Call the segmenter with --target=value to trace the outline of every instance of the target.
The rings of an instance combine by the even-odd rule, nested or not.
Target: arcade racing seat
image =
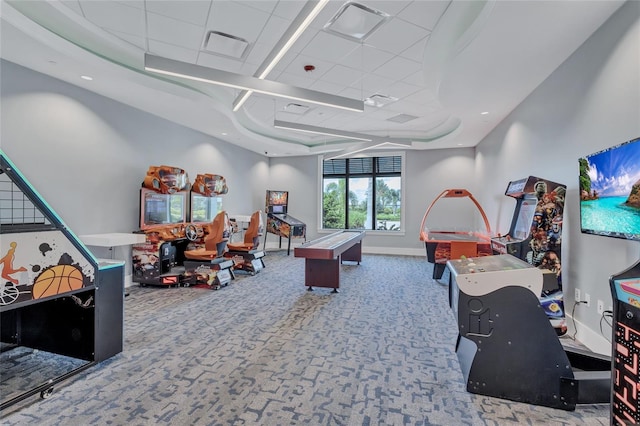
[[[249,226],[245,232],[243,242],[241,243],[228,243],[227,246],[230,251],[249,251],[258,248],[260,236],[262,236],[264,227],[261,212],[258,210],[251,215]]]
[[[265,254],[263,250],[258,250],[259,242],[260,238],[263,234],[264,226],[261,211],[258,210],[251,215],[249,225],[244,235],[243,243],[228,243],[228,247],[229,251],[224,256],[233,259],[236,270],[244,271],[252,275],[264,268],[263,258]]]
[[[225,211],[221,211],[216,216],[210,225],[208,225],[208,232],[204,239],[205,247],[203,248],[192,250],[185,250],[184,255],[186,259],[195,260],[210,260],[222,256],[226,250],[227,242],[229,238],[228,219],[227,215]]]

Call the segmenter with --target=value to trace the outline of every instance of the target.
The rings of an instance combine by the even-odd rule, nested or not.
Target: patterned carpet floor
[[[266,268],[255,276],[239,275],[230,285],[217,291],[193,288],[130,287],[125,303],[125,351],[57,385],[51,397],[43,400],[34,396],[1,412],[0,422],[4,425],[230,425],[609,425],[609,404],[579,406],[570,412],[467,393],[454,348],[458,329],[448,303],[447,288],[431,279],[431,266],[424,257],[365,255],[360,265],[346,264],[341,267],[340,294],[322,288],[309,292],[304,285],[304,259],[287,256],[285,251],[272,251],[265,258]]]

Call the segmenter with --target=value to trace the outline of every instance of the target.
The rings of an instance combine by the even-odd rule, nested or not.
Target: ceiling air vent
[[[366,106],[380,107],[389,104],[398,100],[398,98],[381,94],[375,94],[366,98],[364,102]]]
[[[407,122],[418,118],[419,117],[407,114],[400,114],[393,117],[387,119],[387,121],[389,121],[399,123],[405,123]]]
[[[217,31],[209,31],[205,38],[204,45],[204,49],[209,52],[222,56],[238,59],[242,59],[247,52],[249,44],[245,39]]]
[[[385,13],[354,2],[346,2],[328,23],[324,26],[324,30],[344,38],[358,42],[363,42],[391,16]]]
[[[284,111],[289,113],[301,115],[305,114],[309,109],[309,107],[307,106],[295,103],[289,103],[284,107]]]

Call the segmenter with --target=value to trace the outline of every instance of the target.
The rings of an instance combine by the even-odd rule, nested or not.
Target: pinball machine
[[[266,247],[267,235],[271,233],[279,237],[279,247],[282,248],[282,237],[287,238],[288,242],[287,249],[287,255],[290,255],[291,241],[294,238],[301,238],[306,241],[306,224],[292,216],[288,212],[288,191],[281,191],[267,190],[266,195],[266,207],[267,219],[264,246]]]

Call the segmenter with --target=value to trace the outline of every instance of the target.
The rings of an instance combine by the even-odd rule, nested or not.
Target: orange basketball
[[[51,296],[79,289],[83,287],[83,276],[81,270],[74,266],[70,265],[57,265],[43,271],[37,278],[33,286],[32,293],[33,299],[37,299]]]

